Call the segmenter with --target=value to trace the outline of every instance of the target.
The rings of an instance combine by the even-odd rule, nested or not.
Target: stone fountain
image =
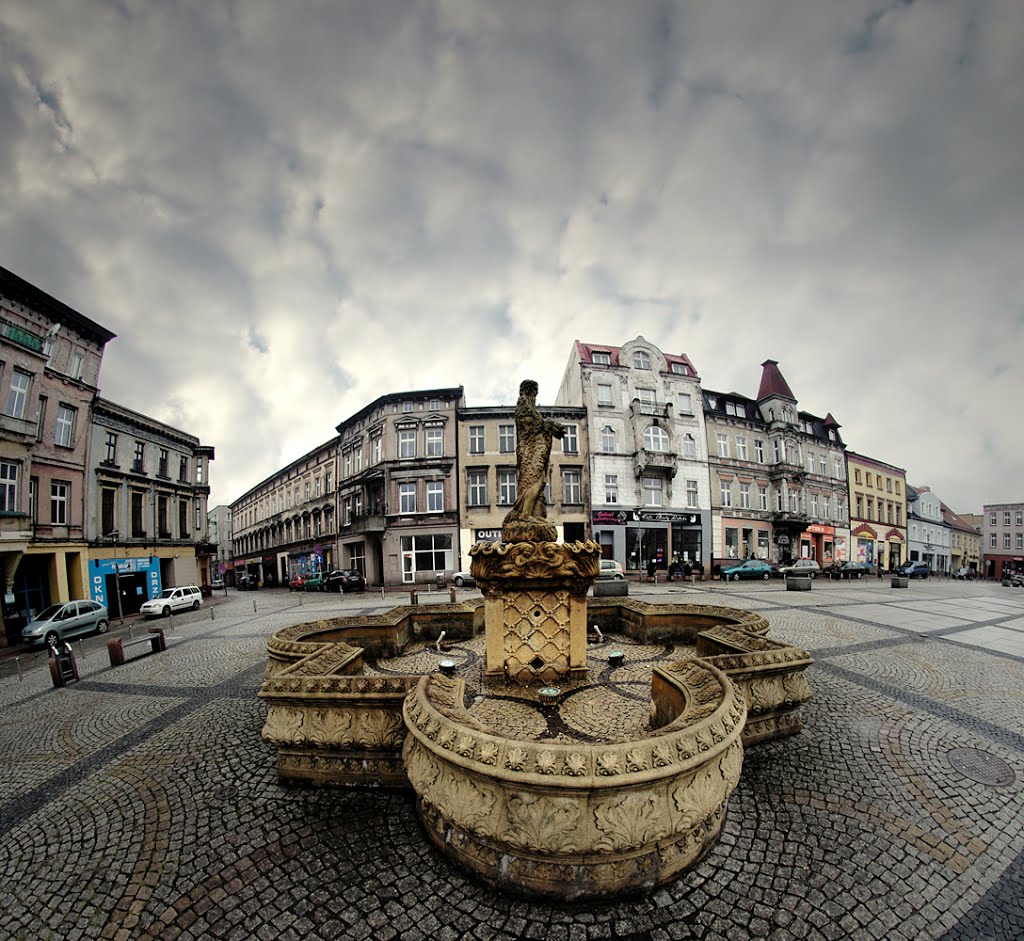
[[[372,617],[338,618],[290,627],[270,638],[267,678],[259,694],[269,705],[263,737],[277,748],[280,779],[311,784],[412,786],[425,832],[441,852],[502,890],[570,901],[649,890],[674,878],[701,858],[719,835],[731,792],[740,780],[744,747],[799,731],[801,705],[811,697],[804,673],[811,660],[805,651],[767,637],[768,623],[759,614],[716,606],[649,604],[627,597],[586,599],[599,568],[600,548],[595,542],[558,543],[543,500],[552,440],[563,428],[539,415],[536,383],[525,381],[516,407],[518,500],[503,524],[503,542],[472,547],[472,570],[484,597],[448,605],[409,605]],[[649,712],[635,721],[622,721],[609,736],[572,735],[570,698],[600,697],[602,668],[587,638],[588,622],[633,644],[688,644],[690,655],[651,666]],[[478,678],[469,669],[439,672],[421,644],[443,633],[479,663]],[[568,721],[506,722],[503,709],[520,715],[526,707],[543,712],[564,708]],[[418,668],[400,673],[406,658]],[[387,663],[387,672],[374,672],[374,663]]]

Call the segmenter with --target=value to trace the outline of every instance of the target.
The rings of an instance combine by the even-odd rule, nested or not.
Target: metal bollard
[[[23,681],[23,675],[22,668],[20,662],[20,655],[19,657],[15,657],[15,661],[19,677],[19,681]]]
[[[254,613],[257,613],[256,602],[254,598],[253,603],[253,607]]]
[[[133,625],[129,622],[128,629],[129,639],[134,639],[133,630]]]
[[[210,618],[211,620],[215,620],[215,610],[212,606],[210,609]]]
[[[84,648],[84,639],[79,639],[80,653],[80,657],[84,660],[86,656]]]

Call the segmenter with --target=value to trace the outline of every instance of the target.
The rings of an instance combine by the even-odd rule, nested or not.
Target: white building
[[[642,570],[652,561],[663,569],[673,560],[703,565],[711,553],[711,509],[702,393],[696,370],[686,354],[666,354],[641,336],[620,347],[576,341],[564,373],[555,405],[585,407],[588,413],[592,538],[600,543],[605,557],[619,560],[627,569]]]
[[[951,528],[944,520],[941,500],[927,487],[907,485],[908,549],[908,561],[925,561],[932,573],[944,574],[950,571]]]

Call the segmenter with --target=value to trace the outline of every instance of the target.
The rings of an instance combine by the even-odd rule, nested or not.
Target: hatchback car
[[[841,564],[834,573],[841,578],[861,578],[875,574],[875,570],[873,566],[867,563],[852,561],[848,561]]]
[[[200,590],[197,586],[180,586],[164,589],[158,596],[143,603],[140,608],[140,612],[145,618],[164,617],[170,617],[174,611],[199,609],[203,600]]]
[[[625,579],[625,573],[622,565],[618,561],[609,559],[602,559],[600,562],[600,570],[597,579]]]
[[[74,600],[52,605],[35,616],[22,630],[22,642],[28,645],[43,644],[47,646],[53,646],[73,637],[94,631],[101,633],[107,631],[109,624],[109,616],[106,608],[98,603],[87,600]]]
[[[257,576],[249,574],[243,574],[236,577],[236,589],[240,591],[245,590],[257,590],[259,587],[259,581]]]
[[[928,564],[922,561],[912,561],[904,564],[899,570],[899,574],[911,578],[927,578],[929,574],[929,569]]]
[[[302,589],[307,592],[324,590],[324,583],[325,575],[321,572],[317,572],[307,576]]]
[[[780,575],[787,577],[791,575],[796,576],[809,576],[814,579],[821,571],[818,561],[811,559],[799,559],[779,566],[778,571]]]
[[[755,559],[749,559],[739,564],[721,568],[721,576],[723,580],[758,579],[768,580],[772,574],[772,567],[769,563]]]
[[[288,582],[289,591],[303,591],[307,578],[304,574],[295,574]]]
[[[456,571],[450,576],[450,580],[458,587],[471,586],[475,586],[475,579],[470,571]]]
[[[365,579],[359,571],[350,569],[332,571],[324,578],[323,590],[331,592],[360,591],[365,591]]]

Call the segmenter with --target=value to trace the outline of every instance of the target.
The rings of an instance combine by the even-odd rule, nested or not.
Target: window
[[[614,430],[611,426],[605,426],[601,432],[601,451],[610,452],[614,453],[616,450],[616,438]]]
[[[679,393],[679,409],[681,414],[686,415],[693,415],[692,398],[691,393]]]
[[[403,429],[398,432],[399,440],[399,458],[414,458],[416,455],[416,433],[415,429]]]
[[[414,409],[414,403],[410,401],[406,401],[402,403],[402,412],[405,413],[412,412]]]
[[[606,351],[592,351],[592,363],[599,365],[610,365],[611,362],[610,353]]]
[[[643,494],[645,506],[663,506],[663,481],[661,477],[645,476],[643,479]]]
[[[692,435],[688,434],[684,434],[682,442],[682,450],[684,458],[691,459],[696,459],[697,455],[696,442]]]
[[[350,451],[346,451],[343,456],[343,476],[347,478],[351,475],[352,463],[352,456]]]
[[[427,512],[443,512],[444,506],[443,481],[428,481],[426,485],[427,495]]]
[[[499,424],[498,429],[499,452],[504,453],[513,453],[516,449],[516,437],[514,424]]]
[[[990,533],[990,548],[997,548],[997,533]]]
[[[604,478],[605,482],[605,504],[618,504],[618,488],[617,475],[606,474]]]
[[[750,484],[744,483],[740,483],[740,507],[744,509],[751,509],[750,496]]]
[[[817,518],[818,512],[818,494],[811,494],[811,515]]]
[[[17,486],[19,466],[12,462],[0,461],[0,512],[12,513],[19,511]]]
[[[56,445],[63,447],[72,447],[73,443],[75,416],[77,410],[65,405],[59,405],[57,411],[54,441]]]
[[[204,467],[203,463],[201,459],[197,458],[196,463],[196,484],[203,484],[204,472]]]
[[[610,407],[613,405],[612,392],[612,385],[600,383],[597,386],[597,402],[598,406]]]
[[[135,441],[134,456],[132,470],[136,472],[143,472],[144,468],[145,448],[144,443],[140,441]]]
[[[485,453],[485,426],[481,425],[471,425],[469,428],[469,453],[474,454],[481,454]]]
[[[861,519],[863,518],[863,509],[862,496],[858,494],[855,499],[855,514],[856,518]]]
[[[562,441],[562,452],[565,454],[578,454],[578,429],[576,424],[566,424],[565,431]]]
[[[79,353],[76,352],[72,354],[69,370],[69,376],[75,380],[79,380],[82,378],[83,370],[83,356]]]
[[[686,504],[688,508],[696,508],[699,504],[698,480],[688,479],[686,482]]]
[[[727,433],[716,433],[716,441],[717,453],[720,457],[729,458],[729,446]]]
[[[1005,533],[1004,536],[1003,546],[1006,550],[1011,548],[1011,533]]]
[[[108,488],[101,489],[101,521],[102,535],[106,536],[114,531],[117,527],[115,512],[115,507],[116,491]]]
[[[189,534],[188,531],[188,502],[185,500],[179,500],[178,529],[178,535],[180,539],[187,539]]]
[[[990,526],[997,526],[997,515],[994,511],[990,515]]]
[[[167,496],[159,496],[157,500],[157,521],[158,537],[166,539],[170,538],[171,534],[169,526],[168,509],[169,502]]]
[[[136,491],[131,492],[131,517],[132,537],[139,537],[145,536],[143,509],[143,502],[144,496],[142,492]]]
[[[821,476],[827,476],[827,461],[826,457],[823,453],[819,459],[819,472]]]
[[[773,455],[774,463],[778,463],[781,462],[782,454],[781,445],[779,439],[775,439],[772,441],[773,449]]]
[[[400,512],[404,514],[416,513],[416,487],[415,483],[402,483],[399,485],[400,501]]]
[[[1024,511],[1017,511],[1015,517],[1015,525],[1019,527],[1024,525]]]
[[[563,494],[562,498],[563,504],[582,504],[581,470],[577,469],[563,469],[562,475],[563,481]]]
[[[768,511],[768,489],[763,486],[758,486],[759,496],[759,508],[764,511]]]
[[[808,473],[814,473],[815,461],[814,452],[809,450],[807,456],[807,467]]]
[[[644,388],[637,388],[637,399],[644,405],[648,405],[652,406],[656,404],[656,395],[655,390]]]
[[[441,400],[433,399],[429,401],[429,411],[437,411],[441,410],[442,406]]]
[[[487,488],[487,471],[484,469],[472,469],[468,471],[468,504],[471,506],[486,506],[488,503]]]
[[[107,432],[105,442],[105,457],[104,462],[110,464],[116,464],[117,454],[117,445],[118,437],[115,433]]]
[[[736,438],[737,458],[744,461],[748,460],[747,440],[745,436],[738,436]]]
[[[764,443],[762,439],[754,439],[755,460],[759,463],[764,463]]]
[[[68,525],[68,503],[70,488],[70,483],[52,480],[51,490],[50,521],[52,525],[63,526]]]
[[[836,479],[840,479],[843,477],[842,470],[842,466],[841,459],[837,458],[834,461],[834,475]],[[897,488],[897,493],[899,492]]]
[[[876,475],[876,489],[882,490],[882,479],[881,475]]]
[[[731,481],[726,481],[722,480],[720,483],[720,505],[724,507],[732,506],[732,500]]]
[[[638,350],[633,353],[633,366],[635,369],[650,370],[651,367],[649,354],[646,351]]]
[[[887,477],[886,480],[886,491],[890,493],[892,492],[892,479]]]
[[[426,457],[440,457],[443,452],[443,428],[432,427],[426,429],[425,437]]]
[[[353,449],[353,469],[354,473],[358,473],[362,470],[363,456],[362,443],[361,442]]]
[[[855,468],[855,473],[854,478],[856,484],[862,484],[862,477],[860,469]]]
[[[498,490],[499,488],[498,501],[499,505],[510,506],[515,503],[517,494],[517,479],[515,470],[498,470]]]
[[[315,497],[318,498],[321,496],[322,486],[322,478],[318,476],[314,481],[315,487]]]
[[[1003,526],[1008,528],[1011,524],[1010,523],[1011,515],[1009,511],[1004,511],[1003,516]]]
[[[24,419],[31,376],[29,374],[15,368],[12,373],[11,381],[5,408],[5,413],[13,418]]]
[[[653,424],[644,431],[644,445],[647,450],[658,452],[667,452],[669,449],[669,436],[665,430]]]
[[[304,495],[304,499],[307,503],[310,499],[311,495],[311,486],[310,481],[306,480],[304,483],[303,491]]]
[[[374,464],[379,463],[382,459],[382,439],[379,434],[371,439],[372,457],[372,461]]]
[[[673,374],[682,375],[688,375],[688,370],[686,365],[681,362],[671,362],[670,370]]]
[[[41,442],[44,436],[45,420],[48,401],[47,396],[41,395],[38,398],[36,422],[36,440]]]
[[[1016,537],[1016,549],[1021,550],[1024,546],[1024,533],[1017,532]]]
[[[189,479],[188,459],[185,457],[179,457],[179,476],[178,478],[179,482],[187,482]]]

